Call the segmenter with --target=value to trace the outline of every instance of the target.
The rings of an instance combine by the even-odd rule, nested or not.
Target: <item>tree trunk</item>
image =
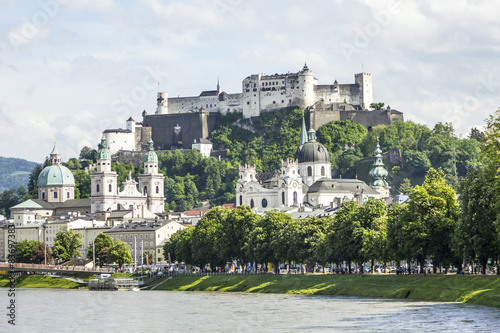
[[[482,264],[481,270],[481,274],[484,274],[482,275],[486,274],[486,268],[487,262],[487,258],[482,258],[481,261],[481,266]]]
[[[418,273],[423,274],[425,275],[425,270],[424,266],[425,262],[425,257],[423,257],[419,260],[420,266],[420,272]]]

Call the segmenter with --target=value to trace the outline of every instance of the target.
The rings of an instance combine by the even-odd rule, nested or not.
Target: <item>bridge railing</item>
[[[63,271],[80,271],[85,272],[83,271],[96,272],[101,272],[105,273],[114,272],[114,269],[104,268],[90,268],[82,266],[77,266],[55,265],[47,264],[49,265],[42,264],[38,264],[16,263],[0,263],[0,268],[4,267],[7,268],[20,268],[27,269],[31,268],[36,269],[43,269]]]

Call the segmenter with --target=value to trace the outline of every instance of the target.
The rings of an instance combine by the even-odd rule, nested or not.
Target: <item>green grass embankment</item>
[[[159,286],[154,290],[191,291],[251,292],[260,293],[282,293],[293,294],[349,296],[404,299],[413,299],[446,302],[461,302],[489,306],[500,307],[500,278],[492,276],[414,276],[340,275],[259,275],[235,276],[201,276],[175,277]],[[158,280],[153,284],[157,284],[162,281]]]
[[[22,275],[16,277],[15,288],[49,288],[72,289],[77,289],[83,286],[76,282],[72,281],[62,278],[51,277],[46,275]],[[6,276],[0,276],[0,288],[9,288],[10,284],[10,277]]]

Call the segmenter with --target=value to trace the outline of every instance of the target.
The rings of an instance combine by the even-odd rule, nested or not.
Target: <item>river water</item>
[[[205,332],[289,332],[297,331],[312,332],[460,332],[500,332],[500,309],[455,303],[447,303],[370,299],[365,298],[262,294],[151,291],[125,292],[42,289],[18,289],[15,299],[16,311],[15,327],[7,323],[6,308],[8,304],[7,289],[1,289],[0,305],[3,310],[0,325],[0,332],[184,332],[188,331]]]

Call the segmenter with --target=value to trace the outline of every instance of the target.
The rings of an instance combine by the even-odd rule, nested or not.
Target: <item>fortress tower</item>
[[[297,105],[303,109],[314,104],[315,103],[314,82],[314,77],[313,73],[307,66],[305,63],[303,69],[299,73],[298,77],[299,95],[299,101],[300,105]]]
[[[160,92],[158,93],[157,104],[157,108],[155,114],[168,114],[168,93],[164,92]]]
[[[372,79],[371,74],[365,73],[359,73],[355,75],[355,82],[359,87],[359,96],[361,108],[364,110],[367,110],[373,102],[373,96]]]

